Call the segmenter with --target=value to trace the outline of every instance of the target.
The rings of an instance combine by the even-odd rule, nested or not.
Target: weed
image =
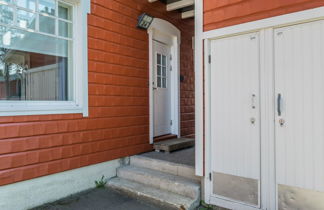
[[[107,181],[106,181],[104,176],[103,175],[99,181],[95,181],[96,188],[104,188],[107,183]]]

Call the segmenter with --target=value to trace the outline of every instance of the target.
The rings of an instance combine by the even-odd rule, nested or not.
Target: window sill
[[[16,101],[0,101],[0,116],[13,116],[32,115],[36,115],[59,114],[72,114],[79,113],[83,114],[84,118],[88,116],[87,109],[72,101]]]

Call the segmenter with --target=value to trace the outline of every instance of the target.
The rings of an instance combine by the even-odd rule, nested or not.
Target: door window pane
[[[16,0],[17,7],[18,6],[24,8],[29,9],[33,11],[37,10],[36,9],[36,0]]]
[[[162,78],[162,88],[166,88],[166,78]]]
[[[56,6],[55,0],[39,0],[39,6],[38,11],[44,13],[54,16],[55,16],[56,12],[56,11],[55,7],[56,8],[55,4]]]
[[[161,55],[159,54],[157,54],[157,64],[160,65],[161,65]]]
[[[46,33],[51,34],[55,34],[55,19],[47,16],[41,15],[39,15],[39,23],[40,21],[39,29],[40,31]]]
[[[17,18],[18,26],[22,28],[29,29],[35,29],[35,24],[36,20],[35,16],[36,17],[34,13],[29,12],[22,10],[18,10],[17,13]]]
[[[0,23],[7,24],[12,24],[13,22],[14,13],[13,12],[13,8],[6,5],[0,5]]]
[[[164,54],[162,57],[162,65],[165,66],[166,66],[166,56]]]

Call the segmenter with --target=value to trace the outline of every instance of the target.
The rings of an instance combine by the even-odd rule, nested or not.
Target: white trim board
[[[277,209],[276,201],[276,186],[275,173],[275,158],[274,153],[275,149],[274,124],[275,119],[274,83],[273,54],[273,29],[285,26],[297,24],[324,19],[324,7],[317,8],[293,13],[242,24],[214,30],[208,32],[204,32],[205,46],[205,57],[204,61],[205,65],[205,111],[205,134],[206,138],[205,155],[205,201],[208,203],[216,203],[225,207],[239,209],[251,209],[251,208],[234,202],[230,202],[220,198],[213,197],[211,191],[211,182],[207,175],[211,172],[210,161],[211,154],[210,145],[211,138],[210,133],[210,96],[211,92],[210,87],[211,83],[209,73],[211,71],[208,56],[210,53],[210,44],[211,40],[248,33],[255,31],[260,31],[260,57],[261,109],[261,161],[263,165],[261,165],[261,189],[265,189],[261,194],[261,209]],[[196,83],[203,83],[199,79]]]
[[[198,176],[203,176],[204,174],[204,120],[203,111],[204,109],[203,82],[203,49],[203,3],[205,1],[199,0],[195,0],[195,42],[194,58],[195,78],[195,174]]]
[[[153,75],[154,68],[154,64],[153,60],[154,58],[153,45],[153,41],[157,41],[166,44],[171,47],[171,53],[172,59],[171,63],[172,67],[171,76],[172,79],[171,84],[171,118],[172,122],[171,132],[179,137],[180,137],[180,84],[179,80],[180,76],[180,52],[181,34],[180,30],[170,23],[162,19],[154,18],[153,22],[148,30],[149,38],[149,116],[149,124],[150,130],[149,140],[152,145],[154,137],[154,95],[153,91],[154,73]]]

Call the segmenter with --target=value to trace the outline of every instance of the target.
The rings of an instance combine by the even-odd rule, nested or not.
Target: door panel
[[[171,133],[171,91],[170,75],[171,77],[170,70],[170,61],[169,63],[170,55],[170,47],[161,43],[154,42],[154,53],[155,57],[154,62],[154,95],[154,136],[159,136]]]
[[[278,209],[304,209],[311,210],[324,209],[324,202],[317,202],[316,200],[323,200],[324,194],[324,99],[323,91],[324,89],[324,24],[322,20],[314,22],[276,29],[274,34],[275,44],[275,88],[277,100],[276,126],[276,174],[278,193]],[[280,93],[281,98],[277,97]]]
[[[259,35],[256,33],[238,36],[211,41],[211,144],[212,150],[211,164],[213,176],[213,187],[212,191],[215,197],[222,197],[250,205],[259,206],[260,188],[260,127],[259,84]]]

